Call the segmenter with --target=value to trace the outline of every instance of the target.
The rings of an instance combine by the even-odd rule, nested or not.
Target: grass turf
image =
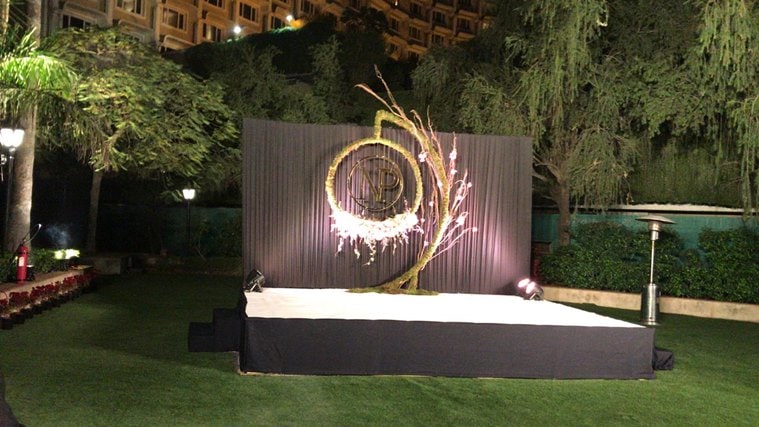
[[[30,426],[261,425],[325,425],[627,425],[759,425],[759,324],[666,315],[657,331],[657,345],[673,350],[676,359],[674,371],[658,371],[656,380],[538,380],[414,377],[311,376],[243,376],[236,374],[233,353],[188,353],[187,332],[190,321],[209,321],[214,307],[234,307],[240,279],[192,275],[146,274],[101,279],[97,290],[0,333],[0,368],[6,380],[6,397],[20,421]],[[582,308],[635,323],[638,313],[589,306]]]

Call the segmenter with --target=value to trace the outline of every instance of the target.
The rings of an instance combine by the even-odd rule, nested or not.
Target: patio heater
[[[659,292],[657,286],[654,282],[655,243],[664,224],[674,224],[674,221],[662,216],[651,215],[636,218],[638,221],[647,222],[651,241],[651,249],[650,272],[649,283],[643,289],[641,296],[641,324],[648,326],[654,326],[658,324],[657,319],[659,310],[658,297]]]

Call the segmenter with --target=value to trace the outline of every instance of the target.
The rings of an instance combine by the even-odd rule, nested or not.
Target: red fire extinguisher
[[[25,245],[23,241],[17,250],[17,271],[16,275],[17,283],[21,283],[26,281],[28,264],[29,252],[28,248]]]

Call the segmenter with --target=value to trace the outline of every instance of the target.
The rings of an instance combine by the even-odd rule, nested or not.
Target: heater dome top
[[[656,215],[647,215],[642,217],[636,218],[636,220],[646,222],[657,222],[665,224],[672,224],[676,223],[674,221],[662,216]]]

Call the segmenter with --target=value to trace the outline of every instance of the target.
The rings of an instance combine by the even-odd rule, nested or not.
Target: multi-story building
[[[389,55],[395,59],[413,59],[418,57],[434,44],[449,45],[470,39],[490,22],[485,10],[485,0],[60,0],[43,3],[43,23],[42,34],[48,34],[60,28],[74,27],[122,25],[126,32],[147,43],[153,43],[162,51],[181,50],[203,42],[215,42],[235,37],[264,32],[300,23],[320,14],[331,14],[340,22],[339,18],[348,7],[358,11],[365,6],[385,13],[389,28],[385,35]]]

